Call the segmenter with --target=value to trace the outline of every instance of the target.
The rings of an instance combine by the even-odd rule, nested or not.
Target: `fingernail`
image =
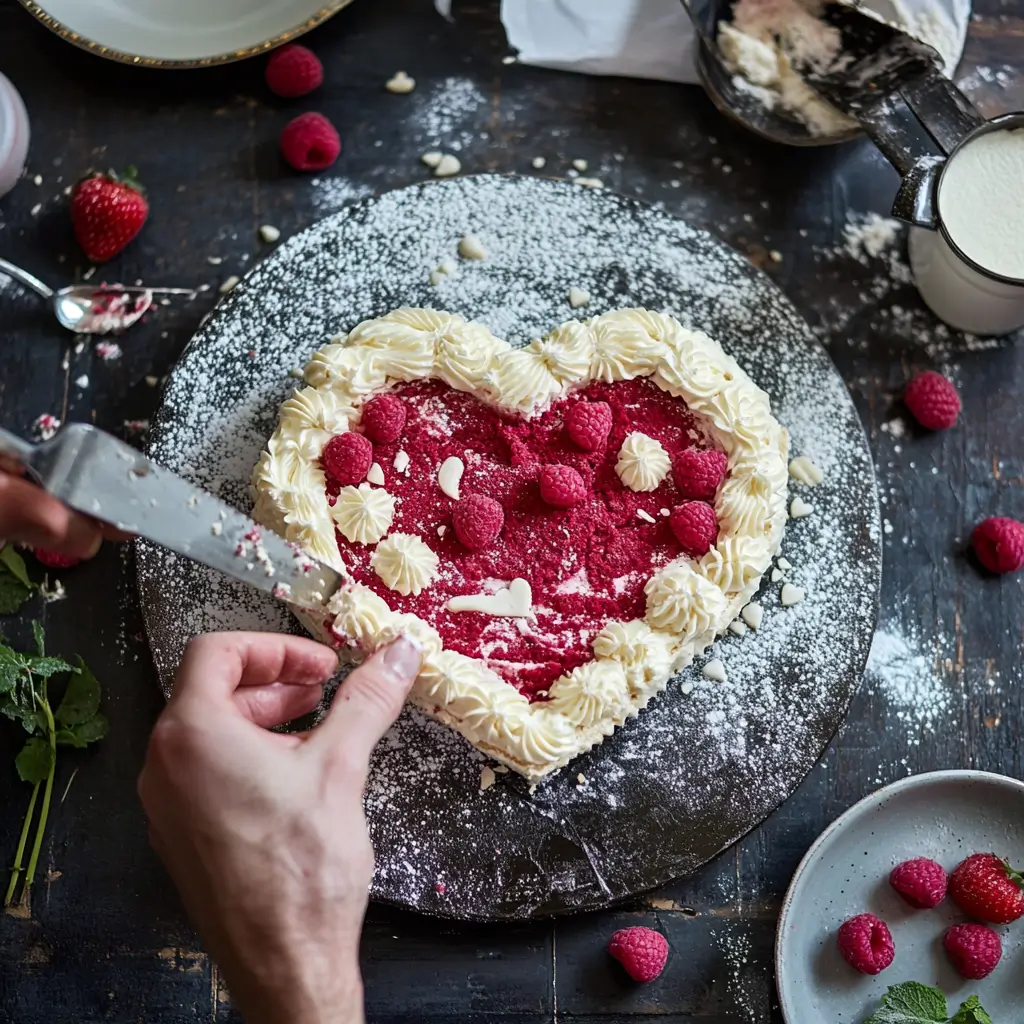
[[[403,679],[410,679],[418,673],[422,660],[422,645],[413,637],[407,634],[403,634],[398,638],[385,650],[383,658],[384,663],[390,670]]]

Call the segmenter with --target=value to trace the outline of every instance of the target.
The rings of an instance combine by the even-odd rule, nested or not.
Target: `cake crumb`
[[[723,683],[727,682],[727,674],[724,664],[721,660],[716,658],[709,661],[705,664],[702,670],[704,677],[712,681]]]
[[[444,154],[433,170],[436,177],[449,177],[458,174],[461,170],[461,163],[458,158],[451,154]]]
[[[790,518],[795,519],[803,518],[813,513],[814,507],[799,497],[795,497],[791,503],[789,511]]]
[[[390,92],[396,94],[407,94],[413,91],[416,85],[415,80],[411,77],[403,70],[398,70],[393,77],[385,82],[385,88]]]
[[[790,476],[799,483],[813,487],[817,486],[824,480],[824,475],[821,469],[809,458],[805,456],[798,456],[790,461],[788,468]]]
[[[756,630],[760,628],[763,620],[763,607],[757,602],[750,602],[741,610],[740,615],[743,620],[751,629]]]
[[[573,308],[580,308],[589,305],[591,298],[590,293],[586,290],[574,286],[569,289],[568,296],[569,305]]]
[[[458,244],[458,249],[459,255],[466,259],[482,261],[487,259],[487,251],[478,237],[471,234],[467,234],[462,237]]]

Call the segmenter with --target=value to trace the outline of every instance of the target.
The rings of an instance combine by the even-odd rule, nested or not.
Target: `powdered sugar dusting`
[[[588,315],[633,303],[663,310],[715,336],[772,396],[773,410],[792,434],[792,454],[808,455],[827,475],[814,494],[815,514],[789,524],[782,550],[793,566],[785,578],[807,592],[803,604],[785,609],[779,603],[780,583],[766,582],[757,598],[766,611],[759,630],[718,640],[707,656],[722,659],[728,682],[713,682],[701,676],[702,659],[611,738],[530,793],[524,780],[508,773],[480,792],[482,756],[449,729],[408,710],[376,751],[366,800],[379,860],[374,897],[460,917],[516,917],[598,905],[690,871],[751,827],[791,792],[817,757],[845,712],[868,652],[877,593],[879,533],[871,463],[859,424],[839,377],[780,292],[723,245],[658,211],[613,195],[553,182],[488,176],[425,184],[353,206],[285,243],[239,285],[201,331],[170,379],[150,450],[156,459],[246,509],[249,474],[293,383],[286,375],[331,336],[400,305],[441,307],[482,321],[514,343],[523,343],[573,316],[566,296],[573,285],[591,293]],[[140,583],[154,657],[166,683],[188,636],[211,627],[293,629],[283,606],[179,558],[139,546]],[[490,254],[435,287],[428,282],[429,271],[471,229]]]

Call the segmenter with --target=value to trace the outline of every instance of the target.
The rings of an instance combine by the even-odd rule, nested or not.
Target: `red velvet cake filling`
[[[397,499],[391,531],[419,535],[439,557],[439,576],[418,595],[403,597],[384,584],[368,565],[375,546],[352,543],[337,533],[340,552],[355,581],[379,593],[395,610],[414,613],[438,630],[446,648],[480,659],[531,700],[544,697],[549,686],[562,674],[592,659],[591,641],[608,620],[641,618],[645,610],[644,586],[653,573],[680,554],[680,547],[664,514],[685,499],[674,486],[671,472],[654,492],[634,492],[624,485],[614,470],[625,435],[637,430],[659,441],[672,458],[684,448],[713,446],[686,405],[644,378],[612,384],[592,383],[529,421],[505,416],[473,397],[434,380],[411,383],[395,390],[407,407],[407,421],[397,441],[373,446],[373,459],[383,468],[386,490]],[[504,512],[504,524],[497,538],[481,550],[471,551],[459,541],[452,526],[453,501],[438,487],[437,472],[443,460],[456,455],[466,464],[459,495],[482,494],[498,501]],[[446,609],[449,598],[495,591],[520,576],[533,588],[533,619],[506,618]],[[605,446],[586,452],[569,438],[564,421],[567,410],[580,401],[604,401],[611,407],[613,424]],[[571,508],[558,509],[542,501],[538,480],[541,465],[572,466],[586,482],[586,496]],[[408,469],[401,473],[392,465],[399,450],[408,455]],[[329,480],[327,492],[332,503],[339,485]]]

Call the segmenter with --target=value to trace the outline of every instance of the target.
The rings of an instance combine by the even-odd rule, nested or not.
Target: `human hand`
[[[193,639],[179,667],[171,700],[154,728],[138,787],[154,845],[180,891],[187,910],[226,979],[233,998],[250,1024],[360,1024],[364,1019],[358,961],[359,938],[373,871],[373,855],[362,810],[370,753],[400,711],[421,663],[421,648],[404,635],[351,673],[339,688],[326,720],[304,734],[273,733],[267,728],[311,712],[320,700],[323,683],[338,667],[332,650],[310,640],[274,634],[220,633]]]
[[[99,550],[103,539],[125,539],[127,535],[72,510],[57,499],[20,475],[20,468],[5,461],[0,467],[0,536],[1,540],[52,550],[70,558],[85,559],[93,557]]]

